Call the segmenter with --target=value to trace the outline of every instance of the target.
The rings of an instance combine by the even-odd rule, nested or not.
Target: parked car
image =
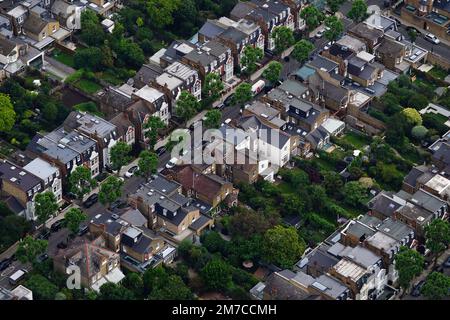
[[[47,253],[44,253],[40,254],[40,255],[36,257],[36,261],[39,263],[41,263],[47,260],[49,257]]]
[[[221,103],[217,105],[217,109],[222,110],[225,106],[225,104],[223,103]]]
[[[422,280],[414,286],[411,292],[411,294],[413,297],[417,297],[420,296],[421,292],[421,290],[424,284],[425,284],[425,280]]]
[[[110,209],[114,211],[114,210],[118,208],[122,208],[127,206],[127,203],[119,199],[120,200],[117,200],[112,203],[111,202]]]
[[[225,102],[223,102],[225,106],[230,106],[233,102],[233,100],[234,94],[232,94],[228,96],[224,101]]]
[[[450,268],[450,255],[443,264],[444,268]]]
[[[48,240],[51,234],[51,231],[47,229],[44,229],[38,236],[37,238],[41,240]]]
[[[178,164],[179,160],[178,158],[174,157],[175,158],[171,158],[167,163],[165,167],[169,169],[173,168],[174,167]]]
[[[430,42],[435,44],[439,44],[440,42],[440,40],[434,35],[430,33],[429,33],[425,35],[425,40],[429,41]]]
[[[159,156],[162,156],[167,150],[165,146],[163,146],[161,147],[156,150],[156,154]]]
[[[85,208],[89,208],[93,205],[98,201],[98,195],[99,194],[95,193],[93,194],[87,198],[87,199],[83,204],[83,205]]]
[[[6,258],[1,261],[0,262],[0,271],[2,271],[6,269],[11,265],[12,261],[10,258]]]
[[[409,33],[412,29],[413,30],[415,31],[417,35],[421,35],[421,32],[416,28],[412,26],[408,26],[405,28]]]
[[[85,226],[80,226],[78,231],[77,234],[78,236],[82,236],[87,233],[89,229],[88,226],[84,225]]]
[[[65,223],[65,219],[60,219],[53,223],[50,227],[51,232],[56,232],[60,230],[64,225]]]
[[[67,244],[63,241],[62,241],[57,244],[57,248],[62,249],[63,249],[67,248]]]
[[[323,29],[321,30],[320,30],[316,33],[315,37],[318,38],[322,38],[322,37],[324,34],[325,30]]]
[[[328,42],[323,48],[325,50],[329,50],[332,44],[333,44],[332,41]]]
[[[138,169],[139,169],[138,166],[133,166],[128,169],[128,171],[123,175],[127,178],[131,178]]]
[[[286,62],[289,62],[290,61],[290,57],[288,56],[287,56],[282,59]]]

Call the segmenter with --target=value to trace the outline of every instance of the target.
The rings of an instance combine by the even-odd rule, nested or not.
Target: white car
[[[440,42],[440,40],[434,35],[430,33],[429,33],[425,35],[425,39],[435,44],[439,44]]]
[[[131,178],[138,169],[139,169],[138,166],[134,166],[130,167],[124,175],[127,178]]]
[[[318,38],[322,38],[322,37],[324,34],[325,30],[323,29],[321,30],[320,30],[316,33],[315,37]]]
[[[332,45],[334,42],[335,41],[331,41],[329,42],[325,45],[323,49],[325,50],[329,50]]]
[[[167,163],[165,167],[168,169],[170,169],[174,167],[178,164],[179,160],[178,158],[174,157],[175,158],[171,158]]]

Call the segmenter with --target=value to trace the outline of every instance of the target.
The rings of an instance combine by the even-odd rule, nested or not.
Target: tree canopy
[[[253,95],[251,91],[252,87],[249,83],[245,82],[242,82],[236,89],[233,98],[233,102],[236,104],[243,104],[252,99]]]
[[[299,236],[296,229],[292,227],[285,228],[285,227],[278,225],[273,228],[266,231],[263,238],[262,249],[262,258],[269,263],[273,263],[282,268],[291,268],[298,260],[304,252],[306,245],[303,240]]]
[[[158,159],[157,155],[153,152],[146,150],[145,150],[140,153],[138,162],[138,166],[139,168],[137,172],[138,174],[147,178],[148,179],[150,175],[156,173],[157,168],[159,160]]]
[[[264,71],[262,75],[262,76],[272,84],[279,80],[283,66],[280,62],[276,61],[272,61]]]
[[[48,243],[49,242],[45,240],[35,239],[31,236],[26,236],[19,244],[16,253],[17,258],[20,262],[24,263],[28,262],[33,263],[38,256],[42,254],[47,250]]]
[[[11,130],[14,125],[15,121],[16,114],[14,110],[14,108],[11,102],[9,95],[4,94],[0,92],[0,132],[3,132]]]
[[[206,118],[204,121],[204,126],[205,124],[206,128],[219,128],[221,121],[222,114],[219,110],[215,109],[208,111],[205,116]]]
[[[263,50],[257,47],[250,46],[246,46],[243,51],[243,52],[240,63],[241,61],[242,68],[247,74],[251,74],[256,71],[257,67],[256,63],[262,59],[264,55]]]
[[[295,44],[294,49],[291,54],[298,62],[302,63],[308,60],[309,57],[311,53],[314,49],[314,45],[309,41],[305,39],[302,39]]]
[[[360,22],[364,20],[367,14],[367,6],[366,1],[362,0],[354,0],[351,8],[347,15],[350,19],[354,20],[356,23]]]
[[[145,129],[144,136],[149,140],[148,142],[150,150],[153,150],[155,145],[158,140],[158,131],[159,129],[163,129],[165,126],[164,122],[158,117],[152,115],[144,125],[144,131]]]
[[[325,26],[328,27],[324,34],[327,39],[330,40],[335,40],[342,34],[344,30],[344,26],[342,22],[342,20],[335,16],[331,16],[325,19]]]
[[[313,5],[309,6],[308,6],[302,10],[300,14],[301,18],[305,19],[306,25],[307,25],[309,30],[311,31],[318,27],[322,22],[325,18],[325,15],[319,9]]]
[[[57,199],[51,190],[46,192],[37,194],[35,197],[35,213],[39,222],[43,223],[49,219],[58,209]]]
[[[399,285],[406,291],[409,287],[412,280],[422,272],[424,265],[424,260],[423,256],[416,251],[412,249],[405,247],[401,247],[399,251],[395,257],[395,267],[398,271],[399,277]]]
[[[285,26],[279,26],[274,29],[271,35],[274,41],[275,45],[275,52],[280,55],[283,51],[287,49],[295,43],[295,40],[292,29],[289,28]]]
[[[113,202],[120,198],[122,194],[122,188],[124,183],[122,180],[115,176],[109,176],[100,186],[99,197],[99,201],[104,205],[108,205],[108,207]]]
[[[193,117],[200,109],[200,104],[198,100],[190,93],[188,91],[184,90],[185,91],[182,91],[179,98],[176,103],[176,107],[175,111],[176,115],[186,121]]]
[[[442,273],[438,272],[433,272],[427,277],[426,281],[421,290],[422,294],[429,299],[434,300],[440,300],[450,295],[450,277]]]
[[[81,222],[82,222],[87,219],[87,215],[80,209],[78,208],[72,208],[68,210],[68,211],[65,215],[66,226],[72,234],[76,234],[78,232]]]
[[[84,166],[79,166],[70,174],[69,179],[70,191],[76,195],[80,199],[86,194],[90,192],[97,184],[96,180],[92,178],[91,170]]]
[[[110,159],[112,166],[113,169],[119,171],[122,167],[130,162],[132,158],[130,155],[130,153],[132,149],[131,145],[129,145],[123,141],[119,141],[111,148],[110,153]]]

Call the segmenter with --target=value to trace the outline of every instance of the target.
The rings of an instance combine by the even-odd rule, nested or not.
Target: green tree
[[[154,287],[149,296],[149,300],[191,300],[193,297],[191,290],[190,290],[179,276],[175,275],[171,275],[167,277],[167,281],[163,285],[158,287]]]
[[[411,95],[409,99],[408,100],[408,106],[418,110],[420,110],[428,106],[429,102],[428,98],[422,94],[418,93],[414,93],[416,94]]]
[[[149,140],[148,142],[150,151],[151,150],[153,150],[156,143],[158,139],[158,130],[164,128],[165,126],[164,122],[158,117],[152,115],[144,125],[144,131],[145,129],[144,136]]]
[[[230,265],[222,259],[218,258],[214,258],[207,263],[205,267],[201,271],[201,276],[204,281],[207,288],[213,290],[225,290],[232,285],[232,269]]]
[[[295,40],[292,29],[289,28],[285,26],[279,26],[274,29],[271,35],[274,41],[275,45],[275,52],[280,55],[283,51],[287,49],[295,43]]]
[[[104,30],[100,24],[99,18],[95,12],[91,10],[84,10],[81,14],[81,38],[87,45],[92,46],[100,46],[105,41],[106,37]]]
[[[139,168],[137,172],[139,175],[143,176],[147,179],[149,178],[151,174],[155,174],[157,170],[158,164],[158,158],[156,154],[147,150],[145,150],[140,153],[138,162],[138,166]]]
[[[115,50],[117,57],[121,62],[122,65],[137,69],[140,68],[145,61],[145,56],[142,49],[140,48],[138,44],[129,39],[124,38],[119,41],[115,46]]]
[[[136,298],[135,297],[132,291],[124,287],[119,284],[111,283],[113,282],[109,282],[104,284],[100,287],[100,294],[98,297],[99,300],[133,300]]]
[[[398,272],[399,278],[399,284],[403,291],[402,296],[409,287],[412,280],[422,272],[424,265],[424,260],[423,256],[416,251],[403,246],[402,246],[399,251],[395,257],[395,267]]]
[[[145,3],[146,12],[149,18],[148,19],[153,27],[158,30],[164,30],[165,27],[171,25],[173,22],[173,16],[175,12],[181,4],[181,0],[146,0]]]
[[[205,99],[206,98],[211,100],[209,101],[214,101],[218,99],[220,97],[220,93],[223,91],[224,87],[223,82],[222,82],[220,77],[218,73],[213,72],[206,75],[204,83],[203,82],[202,88],[203,98]]]
[[[340,194],[344,185],[343,181],[341,177],[337,172],[331,171],[326,171],[324,174],[324,178],[323,185],[328,195],[335,197],[336,196]]]
[[[206,116],[205,114],[206,119],[203,121],[206,128],[219,128],[221,121],[222,113],[218,110],[215,109],[207,111]]]
[[[414,43],[416,41],[417,37],[417,33],[414,29],[410,29],[408,32],[409,37],[411,42]]]
[[[251,74],[255,72],[257,68],[257,62],[261,60],[264,56],[264,54],[263,50],[257,47],[247,46],[243,49],[243,53],[240,62],[242,66],[242,68],[245,72],[247,74]]]
[[[2,93],[0,93],[0,132],[6,132],[11,130],[15,123],[16,114],[9,95]]]
[[[58,209],[57,199],[51,190],[46,192],[37,194],[35,197],[35,213],[39,223],[44,223],[54,214],[55,214]]]
[[[262,75],[262,76],[272,84],[279,80],[280,78],[281,73],[283,65],[280,62],[276,61],[272,61],[264,71]]]
[[[262,235],[263,234],[277,223],[276,219],[271,219],[260,212],[256,212],[252,210],[244,209],[236,213],[231,217],[229,229],[234,238],[239,237],[246,239],[258,234]]]
[[[336,13],[339,9],[341,5],[346,1],[344,0],[326,0],[326,2],[329,8],[332,13]]]
[[[401,111],[401,115],[406,122],[408,126],[412,128],[414,126],[423,124],[422,123],[422,118],[420,114],[416,109],[412,108],[406,108]]]
[[[103,59],[103,52],[100,48],[96,47],[89,47],[89,48],[77,50],[74,56],[74,64],[77,69],[81,69],[82,68],[87,69],[91,71],[99,71],[105,69],[102,63]]]
[[[367,199],[367,188],[359,182],[355,181],[351,181],[346,183],[343,189],[344,201],[347,204],[351,206],[356,207],[364,205]]]
[[[246,82],[242,82],[236,89],[233,98],[233,103],[236,104],[240,104],[242,105],[253,98],[252,90],[252,86],[248,83]]]
[[[434,261],[435,265],[437,261],[438,255],[446,249],[450,243],[450,226],[449,222],[439,219],[434,219],[429,225],[425,227],[425,231],[426,247],[430,249],[430,250],[435,256]]]
[[[347,15],[348,17],[357,23],[363,21],[365,18],[367,14],[367,5],[365,0],[354,0],[351,8]]]
[[[77,208],[71,208],[65,215],[66,226],[72,234],[76,234],[78,232],[81,222],[82,222],[87,219],[87,216],[81,209]]]
[[[427,135],[428,131],[429,130],[425,127],[421,125],[419,126],[414,126],[411,131],[411,135],[418,140],[422,140]]]
[[[309,31],[311,31],[318,27],[322,22],[325,18],[325,15],[316,7],[312,5],[308,6],[301,11],[300,16],[305,20],[306,24],[308,27]]]
[[[119,172],[122,167],[131,161],[132,157],[131,158],[130,153],[132,149],[131,145],[129,145],[125,142],[119,141],[111,148],[110,153],[110,160],[112,167],[112,169],[116,170]]]
[[[298,234],[296,229],[292,227],[286,228],[278,225],[273,228],[266,231],[263,238],[262,247],[262,258],[269,263],[273,263],[282,268],[291,268],[298,260],[304,252],[306,245],[303,240]]]
[[[33,263],[38,256],[42,254],[47,250],[48,243],[49,242],[45,240],[35,239],[31,236],[27,235],[19,244],[16,252],[16,256],[19,261],[23,263],[27,263],[28,262]]]
[[[182,91],[179,98],[176,103],[176,107],[175,111],[176,115],[186,121],[192,118],[200,109],[200,104],[198,100],[190,93],[186,90]]]
[[[109,209],[110,204],[120,198],[122,194],[123,181],[117,177],[115,176],[109,176],[100,186],[99,196],[99,200],[103,205],[107,205]]]
[[[421,290],[422,294],[429,299],[434,300],[440,300],[448,296],[450,292],[450,277],[442,273],[438,272],[433,272],[427,277],[426,281]]]
[[[335,16],[331,16],[325,19],[325,26],[329,28],[325,31],[325,37],[329,40],[335,40],[342,34],[344,30],[344,26],[342,22],[342,20]]]
[[[142,276],[138,273],[134,272],[129,272],[126,276],[123,282],[124,287],[125,287],[133,292],[136,297],[143,297],[144,287]]]
[[[305,39],[302,39],[296,43],[293,50],[291,54],[294,59],[301,63],[307,61],[311,53],[314,49],[315,48],[313,44],[309,41]]]
[[[26,281],[25,286],[31,290],[33,294],[34,299],[41,300],[54,300],[58,291],[58,287],[43,276],[39,274],[34,274]]]
[[[68,180],[69,180],[70,191],[76,195],[80,200],[86,194],[90,192],[97,184],[96,180],[92,178],[91,170],[84,166],[79,166],[71,173]]]

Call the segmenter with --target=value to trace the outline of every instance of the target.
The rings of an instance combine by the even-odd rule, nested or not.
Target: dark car
[[[47,253],[44,253],[40,254],[40,255],[36,257],[36,261],[39,263],[41,263],[47,260],[49,257]]]
[[[78,236],[82,236],[87,233],[89,229],[88,226],[80,226],[78,231],[77,234]]]
[[[62,249],[63,249],[67,248],[67,244],[63,241],[62,241],[57,244],[57,248]]]
[[[443,264],[444,268],[450,268],[450,255]]]
[[[47,229],[44,230],[39,234],[37,238],[40,240],[48,240],[51,234],[51,231]]]
[[[56,232],[61,229],[64,225],[65,223],[65,219],[61,219],[55,222],[51,225],[50,229],[52,232]]]
[[[225,106],[230,106],[233,102],[233,100],[234,94],[232,94],[228,96],[224,101],[225,102],[223,102]]]
[[[95,193],[93,194],[87,198],[87,199],[83,204],[83,205],[85,208],[89,208],[95,204],[98,200],[98,195],[99,194]]]
[[[421,35],[421,32],[416,28],[412,26],[407,26],[405,29],[409,32],[413,30],[415,31],[417,35]]]
[[[159,148],[156,150],[157,155],[160,156],[166,152],[167,150],[165,146],[163,146]]]
[[[425,282],[426,281],[422,280],[414,286],[412,290],[411,295],[414,297],[416,297],[420,296],[421,292],[421,290],[422,288],[425,283]]]
[[[8,258],[6,258],[1,261],[0,262],[0,271],[2,271],[9,267],[11,265],[12,261],[12,259]]]
[[[114,211],[115,209],[119,209],[123,208],[127,206],[127,203],[119,199],[120,200],[117,200],[112,203],[111,202],[110,209]]]
[[[287,56],[282,59],[286,62],[289,62],[290,61],[290,57],[288,56]]]

